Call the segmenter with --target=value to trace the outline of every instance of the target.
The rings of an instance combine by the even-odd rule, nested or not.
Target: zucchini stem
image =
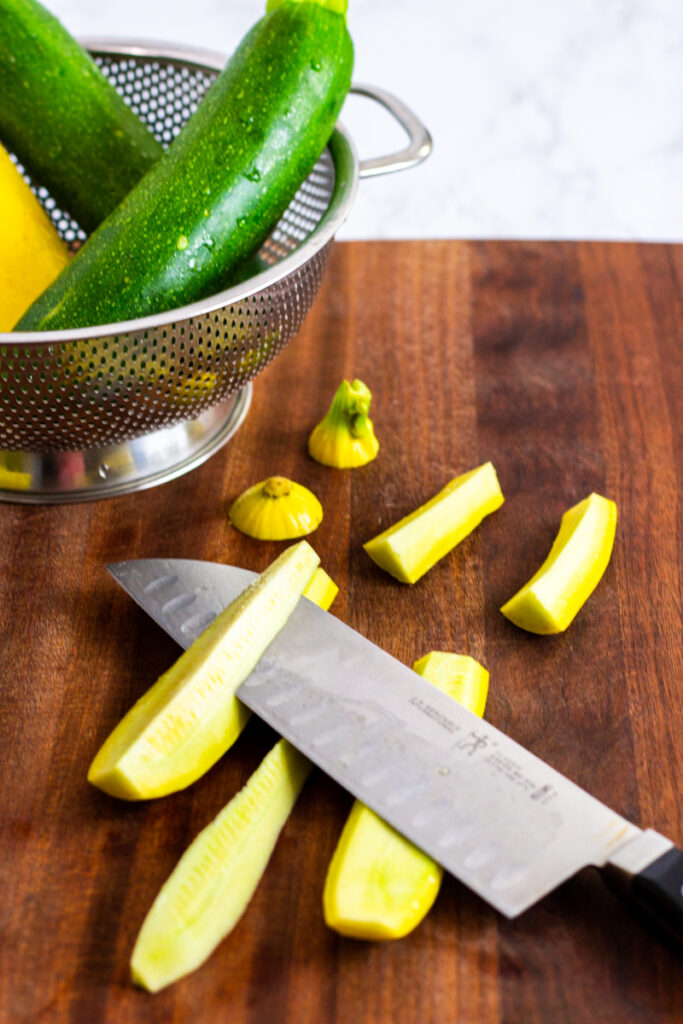
[[[348,6],[347,0],[267,0],[266,9],[266,14],[282,6],[286,3],[312,3],[329,10],[334,13],[337,13],[345,17],[347,12]]]

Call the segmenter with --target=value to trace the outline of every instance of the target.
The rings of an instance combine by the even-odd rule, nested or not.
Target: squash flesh
[[[401,938],[413,930],[424,918],[432,906],[440,888],[444,869],[360,801],[355,801],[328,869],[323,896],[323,911],[327,925],[342,935],[365,940],[388,940]],[[478,715],[483,715],[488,687],[488,672],[471,657],[440,652],[432,652],[413,664],[414,669],[428,681]]]
[[[160,891],[140,930],[131,960],[133,982],[153,993],[198,968],[240,919],[266,867],[278,837],[311,770],[311,763],[285,740],[279,740],[245,785],[217,816],[193,841]]]
[[[87,780],[112,795],[131,800],[162,796],[186,787],[207,771],[232,744],[248,720],[249,713],[234,693],[289,617],[320,559],[305,540],[285,550],[240,596],[226,608],[179,659],[128,712],[103,744],[90,766]]]
[[[501,609],[502,613],[516,625],[528,631],[544,635],[559,633],[568,627],[599,582],[610,560],[616,530],[617,508],[615,503],[594,493],[564,513],[557,536],[545,561],[534,575]]]
[[[443,490],[413,512],[363,545],[365,551],[382,568],[401,582],[413,584],[476,528],[484,518],[503,504],[504,499],[493,465],[489,462],[452,480]]]
[[[156,991],[200,966],[235,925],[246,908],[264,872],[278,836],[292,809],[311,768],[310,762],[284,739],[275,745],[245,786],[192,843],[161,890],[147,916],[137,939],[131,962],[133,981],[150,991]],[[336,591],[330,598],[328,586],[322,592],[310,593],[311,583],[303,593],[322,608],[322,597],[330,606],[338,588],[318,566],[311,582],[321,573]]]

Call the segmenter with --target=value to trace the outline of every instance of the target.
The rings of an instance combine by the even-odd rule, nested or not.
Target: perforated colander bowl
[[[321,284],[334,234],[349,212],[359,178],[409,167],[427,157],[431,147],[430,135],[414,114],[392,95],[371,86],[354,86],[352,90],[382,103],[406,130],[410,142],[401,152],[359,163],[347,132],[339,124],[323,154],[260,251],[260,271],[245,282],[191,305],[137,320],[77,330],[0,334],[0,499],[19,501],[63,501],[96,498],[148,487],[184,473],[206,459],[236,431],[248,411],[252,379],[296,334]],[[164,145],[174,138],[224,64],[224,56],[165,44],[91,41],[86,44],[106,75]],[[75,249],[86,237],[69,215],[59,210],[45,189],[37,190],[61,236]]]

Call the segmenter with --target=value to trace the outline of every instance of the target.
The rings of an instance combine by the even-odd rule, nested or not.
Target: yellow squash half
[[[194,970],[207,959],[222,939],[232,930],[246,908],[265,870],[276,842],[311,768],[310,762],[283,738],[278,741],[243,788],[193,841],[160,891],[144,922],[136,942],[131,962],[132,979],[143,988],[155,992]],[[320,595],[328,608],[334,598],[323,579]],[[322,605],[309,585],[304,592],[308,599]],[[313,579],[321,573],[334,588],[329,577],[319,567]]]
[[[135,800],[162,796],[186,787],[207,771],[234,742],[251,714],[234,693],[288,619],[320,560],[306,540],[287,548],[235,601],[225,608],[169,670],[140,699],[115,728],[94,758],[88,773],[88,781],[116,797]]]
[[[323,896],[323,907],[326,924],[341,934],[360,939],[383,940],[400,938],[412,931],[424,918],[437,896],[443,872],[440,866],[359,801],[355,801],[328,869]],[[432,652],[416,662],[413,667],[430,682],[474,713],[483,716],[488,688],[489,673],[471,657],[441,652]]]

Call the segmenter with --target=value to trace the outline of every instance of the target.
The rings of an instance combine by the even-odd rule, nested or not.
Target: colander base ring
[[[241,390],[218,403],[197,417],[114,445],[77,451],[44,453],[0,450],[0,501],[29,504],[69,503],[113,497],[149,488],[171,480],[199,466],[227,442],[242,425],[251,403],[252,386],[249,382]]]

